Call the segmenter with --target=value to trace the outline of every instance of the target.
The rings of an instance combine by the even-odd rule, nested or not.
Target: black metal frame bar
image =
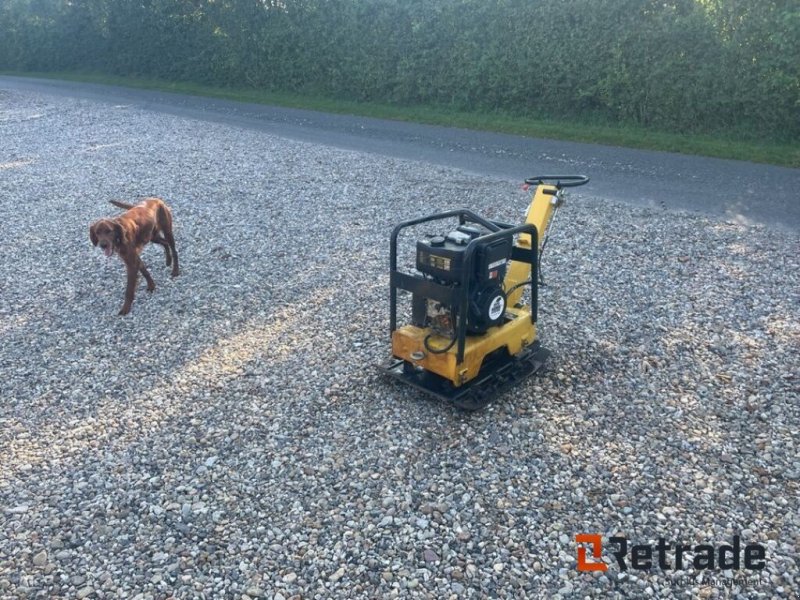
[[[521,233],[531,234],[531,250],[513,246],[511,261],[528,262],[531,267],[531,321],[536,322],[538,311],[538,233],[534,225],[526,224],[515,226],[485,219],[467,209],[457,209],[403,222],[394,228],[391,235],[390,256],[390,334],[397,329],[397,290],[402,289],[453,306],[457,304],[459,308],[457,323],[457,363],[463,362],[466,344],[467,315],[470,289],[469,284],[472,274],[474,257],[478,248],[495,240]],[[458,287],[442,285],[420,276],[411,275],[397,271],[397,241],[400,233],[403,229],[431,221],[440,220],[457,217],[461,225],[470,222],[482,225],[493,232],[469,242],[465,251],[460,283]]]

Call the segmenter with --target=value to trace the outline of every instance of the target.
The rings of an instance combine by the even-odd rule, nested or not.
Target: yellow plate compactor
[[[588,183],[588,177],[581,175],[533,176],[524,182],[534,190],[524,223],[516,226],[486,219],[466,209],[443,212],[401,223],[392,231],[390,253],[390,320],[392,359],[383,369],[386,373],[427,393],[471,411],[482,408],[501,392],[542,368],[549,352],[540,346],[536,328],[541,257],[547,238],[547,231],[564,199],[563,189]],[[452,231],[427,236],[416,241],[416,273],[398,269],[398,239],[404,229],[446,220],[456,226]],[[398,293],[401,289],[411,293],[410,323],[398,327]],[[530,287],[529,299],[523,300],[524,287]]]

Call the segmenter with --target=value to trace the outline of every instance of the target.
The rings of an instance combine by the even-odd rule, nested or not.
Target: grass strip
[[[171,82],[142,78],[76,73],[4,73],[9,75],[45,78],[155,90],[253,103],[386,119],[520,135],[530,137],[599,144],[748,161],[796,168],[800,167],[800,144],[752,140],[749,136],[730,137],[673,133],[626,125],[611,125],[553,119],[537,119],[494,113],[457,111],[446,107],[422,106],[401,106],[370,102],[357,102],[312,95],[245,89],[227,88],[183,82]]]

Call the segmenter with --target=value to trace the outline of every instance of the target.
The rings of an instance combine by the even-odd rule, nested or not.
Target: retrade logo
[[[578,571],[584,571],[588,572],[597,571],[606,571],[608,568],[604,562],[591,562],[587,561],[586,553],[586,548],[579,545],[577,549],[577,567]],[[598,534],[577,534],[575,539],[577,544],[587,544],[591,545],[592,551],[592,557],[600,561],[602,554],[602,537]]]
[[[748,544],[742,548],[740,538],[737,534],[731,544],[723,544],[718,547],[707,544],[692,545],[673,542],[667,542],[665,538],[659,538],[656,544],[639,544],[629,545],[628,539],[622,535],[609,538],[611,553],[621,571],[626,571],[629,567],[635,570],[650,570],[656,564],[662,570],[682,570],[686,569],[705,570],[745,570],[760,571],[766,567],[766,551],[764,546],[756,543]],[[577,545],[577,570],[582,572],[607,571],[609,566],[602,561],[603,543],[601,534],[576,534],[575,539]],[[591,561],[587,556],[587,546],[591,548]]]

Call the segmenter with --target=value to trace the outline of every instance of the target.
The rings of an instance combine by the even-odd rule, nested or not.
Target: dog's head
[[[124,242],[125,233],[123,228],[117,221],[110,219],[102,219],[90,225],[90,238],[94,246],[99,246],[106,256],[110,257]]]

